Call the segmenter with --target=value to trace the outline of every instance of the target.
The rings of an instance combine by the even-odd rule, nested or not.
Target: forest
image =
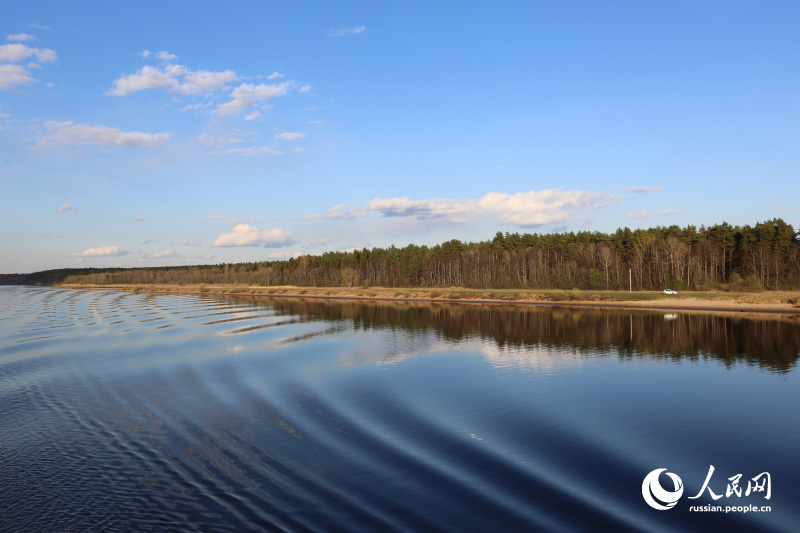
[[[404,247],[377,248],[299,256],[288,260],[177,267],[91,269],[63,269],[38,272],[25,276],[23,283],[161,284],[214,284],[291,285],[313,287],[338,286],[432,287],[612,290],[660,290],[666,288],[681,290],[725,290],[800,289],[800,233],[779,217],[753,225],[735,226],[725,222],[711,226],[674,226],[632,230],[626,227],[611,233],[585,231],[543,234],[498,233],[490,240],[476,242],[448,241],[431,247],[411,244]]]

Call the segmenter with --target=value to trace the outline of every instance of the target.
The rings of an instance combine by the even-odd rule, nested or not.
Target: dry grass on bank
[[[148,285],[102,285],[62,284],[62,288],[79,288],[110,289],[139,292],[154,292],[232,295],[281,296],[406,300],[459,301],[496,301],[544,303],[621,303],[646,306],[665,307],[672,305],[683,307],[765,306],[785,309],[800,308],[800,291],[725,292],[709,291],[686,291],[673,296],[654,291],[609,291],[493,289],[471,289],[460,287],[438,288],[331,287],[263,286],[234,284],[230,285],[205,284],[195,285],[162,284]]]

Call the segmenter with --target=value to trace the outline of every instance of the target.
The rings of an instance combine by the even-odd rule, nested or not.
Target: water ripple
[[[37,287],[1,287],[0,306],[0,531],[180,530],[185,531],[623,531],[792,530],[800,518],[795,504],[800,478],[799,429],[791,421],[800,396],[795,369],[800,347],[797,325],[681,317],[668,321],[649,313],[577,313],[449,306],[386,305],[65,290]],[[744,515],[693,515],[684,508],[662,513],[647,508],[640,495],[642,476],[663,464],[681,474],[688,489],[712,462],[723,472],[772,471],[777,480],[772,513]]]

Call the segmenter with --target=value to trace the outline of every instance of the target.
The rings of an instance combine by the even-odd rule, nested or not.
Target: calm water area
[[[787,318],[509,306],[243,298],[71,290],[18,286],[0,288],[0,531],[702,531],[800,531],[800,320]],[[658,503],[681,491],[668,472],[679,478],[682,494],[672,509],[656,510],[645,501],[644,476],[663,467],[650,491]],[[757,507],[759,511],[699,512],[692,507]]]

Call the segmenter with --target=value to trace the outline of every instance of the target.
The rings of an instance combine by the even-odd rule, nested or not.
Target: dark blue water
[[[800,351],[800,323],[788,319],[746,319],[721,316],[485,306],[352,303],[277,299],[239,299],[0,286],[0,530],[5,531],[611,531],[800,531],[800,381],[796,364]],[[664,467],[681,478],[685,491],[672,510],[658,511],[645,504],[641,484],[649,472]],[[690,505],[771,506],[768,512],[692,512]],[[771,493],[745,493],[748,481],[764,471],[771,474]],[[708,486],[722,498],[688,499],[699,492],[711,464],[716,468]],[[738,474],[742,496],[724,495],[730,478]],[[672,491],[669,478],[661,474],[660,486]]]

